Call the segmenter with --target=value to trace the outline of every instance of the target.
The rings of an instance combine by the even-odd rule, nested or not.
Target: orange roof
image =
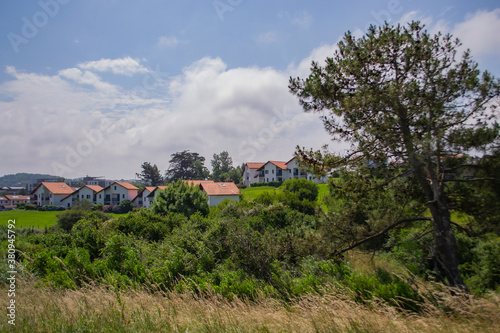
[[[258,169],[262,167],[262,166],[266,164],[265,162],[248,162],[247,164],[246,162],[246,166],[251,169]]]
[[[280,161],[268,161],[271,163],[282,169],[286,170],[287,168],[286,163],[288,162]]]
[[[94,192],[98,192],[102,190],[103,188],[101,186],[97,185],[86,185],[83,187],[87,187],[94,191]]]
[[[16,195],[5,195],[5,198],[8,200],[14,201],[19,200],[30,200],[30,196]]]
[[[127,189],[128,190],[137,190],[139,189],[135,186],[127,182],[116,182],[113,184],[117,184]],[[113,185],[112,183],[111,185]]]
[[[239,195],[239,190],[236,185],[232,182],[205,182],[200,184],[202,185],[201,186],[204,191],[209,195],[217,196],[218,195]]]
[[[70,186],[63,182],[42,182],[37,188],[41,186],[43,186],[48,189],[47,190],[53,194],[70,194],[74,192],[74,189],[70,187]]]
[[[287,168],[286,163],[287,165],[287,162],[281,161],[269,161],[267,162],[262,164],[262,166],[258,169],[261,169],[266,165],[269,163],[270,163],[280,168],[281,169],[286,170]]]

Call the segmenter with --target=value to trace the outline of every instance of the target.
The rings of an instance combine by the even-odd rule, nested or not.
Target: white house
[[[328,175],[320,176],[308,172],[301,166],[297,157],[294,157],[286,163],[288,174],[288,179],[305,179],[321,184],[328,183]]]
[[[239,190],[237,186],[232,182],[215,182],[203,182],[199,184],[201,190],[207,194],[209,206],[215,206],[224,200],[227,199],[237,202],[239,201]]]
[[[284,181],[288,179],[288,173],[287,169],[286,162],[280,161],[269,161],[258,169],[259,175],[259,182]]]
[[[249,186],[253,183],[258,183],[259,181],[259,173],[258,169],[259,169],[266,163],[264,162],[246,162],[242,173],[243,183],[244,185],[248,187]]]
[[[146,186],[145,188],[141,190],[133,201],[133,203],[136,207],[140,207],[145,208],[150,207],[150,201],[148,197],[149,195],[155,191],[158,187],[154,186]]]
[[[62,206],[61,200],[65,198],[76,190],[63,182],[42,182],[32,191],[31,196],[32,202],[39,206],[52,205],[58,206]]]
[[[62,205],[67,208],[72,207],[76,201],[82,200],[86,200],[93,204],[97,204],[97,193],[104,189],[100,186],[96,185],[85,185],[61,200]]]
[[[17,195],[7,195],[3,196],[0,196],[0,208],[9,209],[18,207],[17,206],[17,204],[22,203],[30,203],[30,198],[29,196]]]
[[[96,199],[96,203],[101,203],[104,205],[117,205],[126,200],[133,201],[136,197],[138,193],[138,188],[130,183],[124,182],[115,182],[98,192]]]

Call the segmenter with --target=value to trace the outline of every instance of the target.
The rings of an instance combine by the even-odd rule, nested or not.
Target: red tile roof
[[[14,201],[25,200],[30,200],[30,196],[16,195],[5,195],[5,198],[8,200]]]
[[[200,184],[203,190],[207,193],[207,195],[215,196],[222,195],[239,195],[239,190],[236,185],[232,182],[205,182]]]
[[[64,194],[68,195],[74,192],[74,189],[70,187],[70,186],[63,182],[42,182],[35,190],[39,188],[40,186],[44,186],[47,190],[53,194]]]
[[[245,164],[247,165],[246,166],[251,169],[258,169],[262,167],[262,166],[266,164],[266,162],[249,162]]]
[[[265,167],[264,166],[270,163],[280,168],[281,169],[286,170],[287,168],[286,163],[287,165],[287,162],[281,161],[269,161],[267,162],[262,164],[262,165],[259,169],[259,170]]]
[[[98,192],[102,190],[103,188],[101,186],[97,185],[86,185],[83,187],[87,187],[94,191],[94,192]]]
[[[127,182],[116,182],[110,185],[110,186],[114,184],[117,184],[123,187],[128,190],[137,190],[139,189],[135,186]]]
[[[280,161],[269,161],[269,162],[282,169],[286,170],[287,168],[286,163],[288,162]]]

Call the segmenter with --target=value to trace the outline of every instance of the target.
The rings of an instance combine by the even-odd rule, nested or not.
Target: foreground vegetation
[[[120,290],[108,285],[92,285],[76,290],[56,290],[40,286],[28,279],[17,286],[17,301],[16,326],[9,327],[5,320],[0,321],[0,330],[15,332],[204,332],[391,332],[489,332],[500,325],[500,298],[497,293],[478,299],[470,299],[453,296],[445,292],[435,290],[430,294],[427,286],[420,286],[422,295],[427,295],[421,304],[422,311],[418,313],[400,311],[378,299],[362,304],[354,301],[348,296],[352,291],[342,290],[333,285],[325,286],[320,294],[307,294],[286,303],[272,298],[259,298],[252,302],[238,298],[230,301],[213,293],[201,295],[192,292],[182,293],[156,289]],[[7,297],[1,297],[0,306],[7,307]],[[2,294],[7,292],[5,285],[0,290]]]

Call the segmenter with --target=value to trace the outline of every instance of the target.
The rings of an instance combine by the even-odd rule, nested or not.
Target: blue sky
[[[405,23],[415,19],[423,21],[431,32],[444,31],[460,38],[483,68],[500,77],[500,4],[496,1],[417,1],[403,0],[331,2],[224,0],[208,1],[118,1],[41,0],[37,1],[1,1],[0,6],[0,139],[0,174],[20,172],[41,172],[71,177],[103,175],[109,178],[133,178],[143,161],[155,163],[164,171],[173,152],[188,149],[207,157],[207,167],[213,154],[227,150],[236,162],[276,160],[289,160],[297,145],[318,148],[329,141],[317,116],[303,113],[295,97],[288,92],[287,83],[290,76],[306,76],[311,60],[322,60],[332,53],[336,44],[347,30],[361,35],[370,24]],[[341,151],[346,147],[333,145],[331,149]]]

